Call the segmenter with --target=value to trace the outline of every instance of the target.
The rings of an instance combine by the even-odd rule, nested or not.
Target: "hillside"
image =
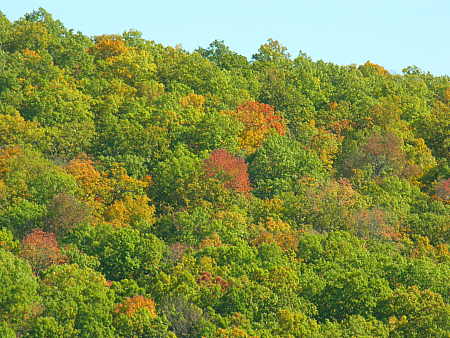
[[[218,41],[192,52],[143,39],[138,31],[92,37],[71,31],[42,8],[12,23],[0,11],[0,337],[448,337],[450,330],[450,255],[448,249],[450,230],[450,181],[449,156],[450,76],[434,76],[411,65],[399,76],[369,61],[362,65],[342,66],[312,59],[303,53],[293,58],[279,42],[269,39],[249,60]]]

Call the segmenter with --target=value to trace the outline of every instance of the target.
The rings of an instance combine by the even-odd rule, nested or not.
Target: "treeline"
[[[378,64],[341,66],[311,59],[305,53],[293,58],[278,41],[268,40],[250,60],[230,50],[221,40],[192,52],[144,40],[138,31],[90,38],[66,28],[42,8],[12,23],[0,12],[0,337],[448,337],[450,332],[449,165],[450,77],[436,77],[415,67],[404,68],[402,75],[391,74]]]

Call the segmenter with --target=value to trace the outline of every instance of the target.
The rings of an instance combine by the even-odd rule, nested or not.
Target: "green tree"
[[[58,334],[62,337],[72,337],[76,335],[83,337],[114,337],[114,329],[112,325],[112,315],[114,303],[114,293],[107,285],[105,278],[99,273],[89,268],[83,269],[75,265],[60,265],[47,270],[41,281],[40,293],[43,298],[44,309],[42,315],[45,319],[37,320],[35,330],[49,334]]]
[[[146,275],[154,273],[158,267],[164,251],[164,243],[152,234],[142,234],[138,230],[128,227],[115,227],[111,225],[98,225],[96,226],[83,226],[73,231],[66,240],[74,244],[85,253],[89,255],[95,256],[99,259],[100,263],[99,269],[108,279],[116,281],[129,278],[138,280],[145,279]]]
[[[274,134],[269,137],[257,151],[251,159],[249,165],[249,171],[252,185],[255,189],[254,192],[257,196],[267,198],[285,191],[292,191],[302,176],[309,176],[315,178],[320,178],[324,177],[326,173],[320,160],[314,152],[303,149],[299,143],[284,136]]]
[[[2,323],[2,329],[6,333],[11,334],[12,330],[16,330],[16,333],[24,334],[29,326],[29,320],[39,314],[39,308],[40,298],[38,294],[38,282],[36,278],[32,273],[31,268],[27,262],[0,248],[0,282],[2,286],[0,292],[0,321]]]

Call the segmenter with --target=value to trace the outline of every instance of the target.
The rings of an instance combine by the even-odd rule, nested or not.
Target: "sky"
[[[42,7],[52,14],[54,18],[61,20],[65,26],[90,36],[105,34],[119,34],[131,28],[142,32],[144,38],[172,46],[179,44],[185,49],[191,51],[199,47],[206,47],[214,40],[222,40],[233,50],[248,57],[257,52],[258,48],[270,38],[278,40],[294,58],[302,51],[313,59],[340,64],[362,64],[369,60],[382,66],[392,72],[400,73],[403,68],[414,65],[435,75],[450,75],[450,0],[381,0],[375,1],[353,0],[233,0],[222,1],[187,0],[129,0],[125,1],[109,0],[79,0],[75,1],[49,0],[0,0],[0,9],[12,22],[35,9]]]

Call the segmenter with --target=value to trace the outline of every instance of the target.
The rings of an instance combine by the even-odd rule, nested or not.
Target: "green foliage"
[[[4,250],[16,253],[18,252],[19,244],[17,240],[14,240],[14,238],[13,234],[9,229],[5,228],[1,228],[0,231],[0,248],[4,249]]]
[[[157,237],[152,234],[141,234],[138,230],[127,227],[115,227],[111,225],[100,225],[96,226],[87,226],[81,227],[69,235],[66,241],[74,244],[84,252],[99,259],[100,263],[99,270],[110,280],[119,280],[129,278],[140,280],[139,276],[145,278],[146,274],[154,272],[158,265],[163,255],[164,245]]]
[[[29,264],[0,247],[0,282],[2,286],[0,292],[0,319],[2,330],[10,336],[15,328],[19,332],[25,331],[29,324],[29,320],[38,313],[38,307],[40,299],[38,295],[38,283],[35,276],[33,276]]]
[[[398,289],[393,295],[382,304],[382,314],[388,321],[392,331],[391,336],[395,337],[408,336],[422,337],[435,336],[443,336],[447,335],[450,329],[450,306],[443,301],[441,296],[428,290],[421,291],[416,287],[411,287],[407,289],[403,288]]]
[[[82,269],[76,265],[61,265],[49,269],[44,275],[41,282],[40,293],[43,298],[44,309],[42,314],[44,318],[37,321],[35,330],[39,332],[56,334],[60,333],[62,337],[70,337],[75,335],[84,336],[91,336],[114,337],[114,330],[112,326],[112,316],[114,293],[109,288],[103,275],[89,268]]]
[[[304,150],[299,143],[291,140],[285,136],[274,134],[269,137],[257,151],[251,159],[249,167],[249,171],[252,184],[255,188],[255,195],[266,198],[272,197],[277,194],[287,191],[292,191],[302,176],[309,176],[315,178],[320,178],[325,176],[325,171],[322,164],[316,154],[311,151]]]
[[[183,206],[189,203],[193,196],[199,189],[201,173],[201,160],[187,149],[182,147],[178,147],[170,158],[158,164],[153,177],[155,184],[150,188],[150,192],[154,198],[162,203],[177,206]]]

